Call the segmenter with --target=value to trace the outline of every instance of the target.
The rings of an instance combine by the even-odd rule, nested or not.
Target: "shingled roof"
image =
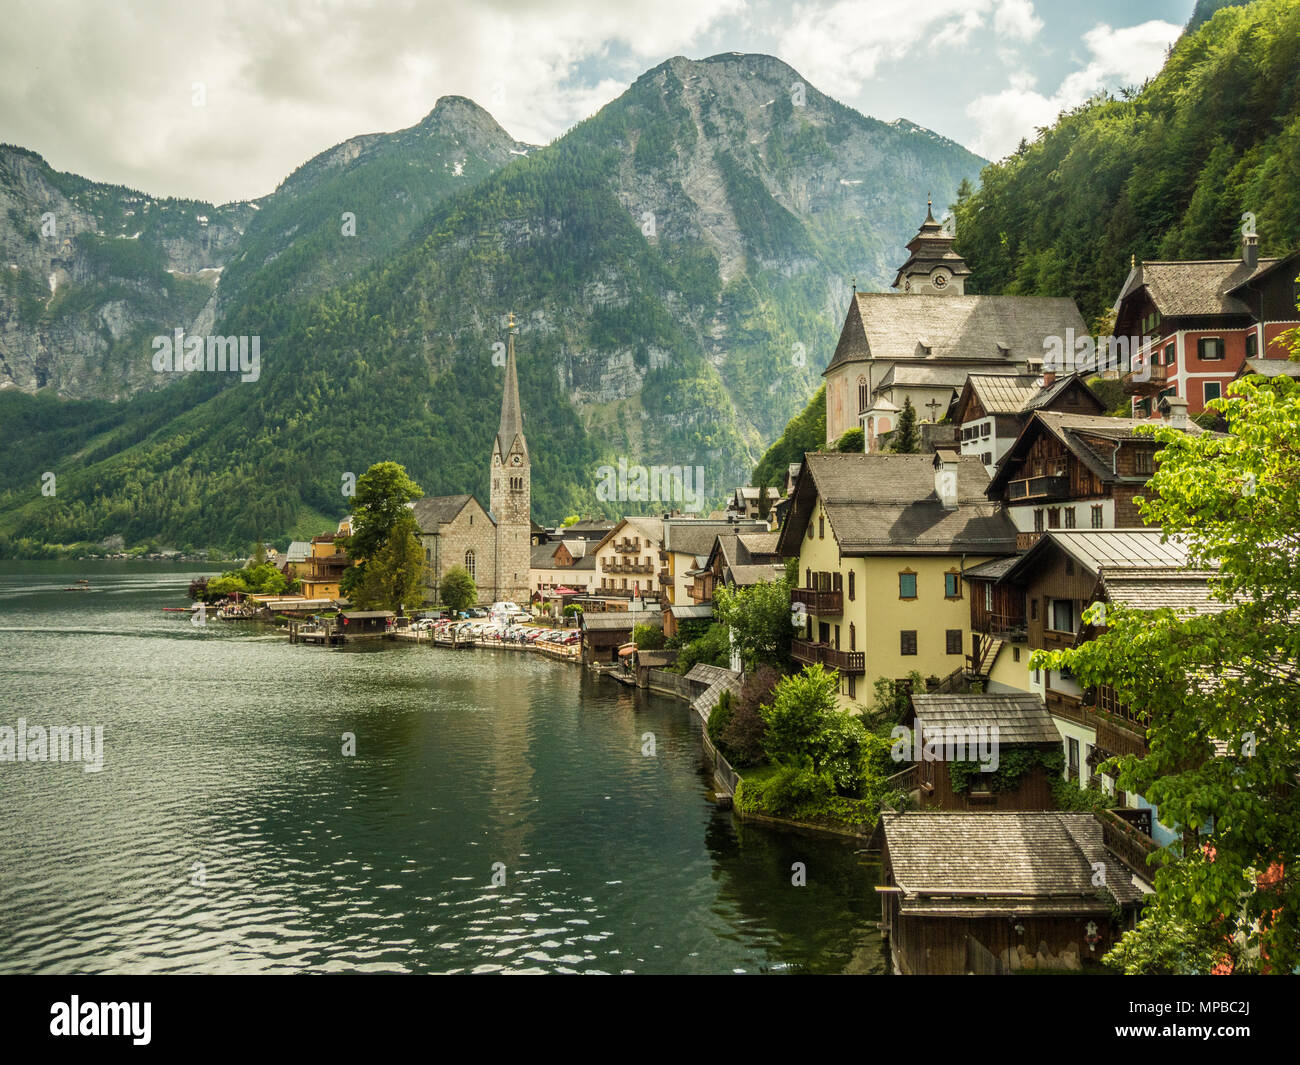
[[[431,533],[437,532],[439,526],[453,520],[473,497],[467,493],[457,495],[434,497],[423,497],[414,501],[411,505],[420,532]]]
[[[924,736],[928,730],[936,729],[950,735],[950,730],[959,730],[966,735],[974,735],[976,730],[998,728],[997,739],[1000,744],[1060,744],[1061,735],[1040,696],[1030,693],[999,693],[967,694],[916,694],[910,697],[917,724]]]
[[[1045,338],[1065,336],[1067,328],[1082,336],[1087,330],[1074,301],[1068,298],[986,295],[922,295],[858,292],[855,297],[827,372],[843,364],[868,359],[911,362],[1005,363],[1009,372],[1023,371],[1024,362],[1043,358]]]
[[[1224,315],[1250,315],[1251,311],[1245,302],[1231,294],[1232,290],[1266,272],[1281,260],[1275,259],[1260,259],[1254,269],[1239,258],[1227,260],[1179,261],[1145,261],[1132,269],[1114,306],[1116,313],[1128,296],[1144,287],[1160,314],[1165,317],[1194,317]]]
[[[1092,813],[1045,812],[1007,813],[927,812],[883,815],[882,822],[893,880],[901,891],[900,910],[903,914],[942,913],[965,916],[1012,911],[1041,913],[1108,912],[1114,903],[1130,906],[1146,893],[1133,882],[1133,875],[1103,845],[1102,825]],[[1105,867],[1104,887],[1094,886],[1094,862]]]
[[[935,492],[934,456],[926,455],[839,453],[810,453],[805,456],[806,476],[801,474],[792,510],[781,530],[779,546],[785,557],[797,556],[816,499],[820,497],[829,521],[830,531],[844,556],[879,554],[945,554],[962,551],[980,554],[1011,554],[1015,552],[1016,529],[1001,507],[985,498],[989,475],[976,455],[958,458],[958,506],[946,510]]]

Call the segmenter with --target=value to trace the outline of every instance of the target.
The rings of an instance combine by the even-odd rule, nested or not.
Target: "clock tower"
[[[511,600],[526,607],[530,597],[531,529],[531,472],[529,455],[523,429],[515,355],[515,321],[512,313],[509,319],[508,347],[499,431],[495,437],[491,459],[490,509],[496,525],[496,564],[494,600]]]
[[[907,246],[910,256],[899,270],[892,287],[900,292],[912,295],[964,295],[964,278],[971,272],[961,257],[953,248],[955,237],[944,231],[942,225],[933,218],[932,203],[927,201],[927,216],[918,233]]]

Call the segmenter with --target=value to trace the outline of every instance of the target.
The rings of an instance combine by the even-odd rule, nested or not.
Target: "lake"
[[[103,767],[95,773],[73,762],[0,762],[0,970],[7,973],[546,972],[667,973],[884,972],[874,860],[853,843],[742,825],[712,804],[698,721],[680,701],[641,693],[540,656],[384,643],[362,650],[295,646],[267,627],[211,620],[201,628],[161,607],[183,605],[194,564],[0,562],[0,725],[103,727]],[[807,887],[791,884],[795,862],[807,865]],[[345,755],[345,733],[355,737],[355,755]],[[83,577],[91,591],[63,591]]]

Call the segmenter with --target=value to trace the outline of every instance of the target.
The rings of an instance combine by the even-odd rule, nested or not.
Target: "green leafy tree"
[[[424,599],[425,558],[416,531],[414,518],[408,512],[393,528],[378,552],[368,559],[361,583],[355,587],[354,600],[366,609],[392,609],[401,617],[406,609],[420,606]]]
[[[865,441],[863,429],[858,427],[846,431],[835,443],[834,450],[843,453],[862,453],[865,448]]]
[[[477,591],[475,583],[468,571],[462,566],[457,565],[449,568],[443,576],[439,586],[439,601],[453,611],[458,612],[464,610],[475,603],[477,599]]]
[[[800,673],[784,678],[774,689],[771,703],[764,706],[762,712],[766,725],[765,748],[771,757],[782,764],[796,766],[810,763],[815,772],[821,772],[824,748],[820,738],[828,716],[837,708],[838,672],[826,672],[820,664],[807,667]]]
[[[747,670],[763,664],[785,667],[790,661],[790,643],[793,630],[791,616],[789,580],[783,577],[774,581],[762,582],[746,588],[719,588],[715,594],[714,617],[730,630],[731,637]]]
[[[344,572],[340,585],[342,594],[351,596],[363,583],[368,560],[379,553],[398,524],[412,515],[407,503],[422,496],[422,489],[408,476],[404,467],[397,463],[388,461],[374,464],[356,480],[353,502],[351,535],[343,539],[342,545],[357,564]]]
[[[1250,377],[1231,386],[1228,397],[1215,402],[1231,429],[1227,436],[1190,435],[1157,425],[1147,430],[1164,445],[1148,498],[1139,500],[1144,519],[1186,539],[1191,566],[1219,570],[1211,587],[1223,610],[1186,616],[1169,610],[1139,611],[1110,605],[1101,635],[1071,651],[1034,653],[1032,668],[1070,668],[1084,685],[1110,684],[1121,702],[1139,711],[1146,721],[1148,754],[1114,759],[1108,768],[1120,789],[1142,795],[1158,808],[1161,822],[1182,832],[1169,858],[1155,875],[1155,899],[1124,957],[1155,956],[1156,946],[1136,944],[1170,926],[1217,929],[1271,971],[1290,972],[1300,961],[1300,787],[1300,699],[1296,698],[1300,642],[1300,566],[1295,565],[1300,530],[1300,384],[1287,377]],[[1103,621],[1095,606],[1084,620]]]
[[[909,397],[905,397],[904,404],[898,423],[892,438],[891,451],[902,454],[915,454],[919,448],[919,436],[917,428],[917,416]]]
[[[632,640],[639,650],[655,650],[662,649],[665,644],[665,638],[662,629],[656,626],[642,623],[634,626],[632,632]]]

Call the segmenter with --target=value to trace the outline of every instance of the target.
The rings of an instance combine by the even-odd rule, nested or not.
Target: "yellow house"
[[[308,598],[324,598],[337,599],[340,595],[340,583],[343,573],[351,564],[350,558],[335,542],[338,533],[314,537],[311,542],[305,569],[301,576],[301,594]]]
[[[793,643],[795,660],[839,670],[841,700],[851,707],[870,704],[877,679],[902,680],[913,672],[942,678],[966,666],[966,654],[972,646],[970,609],[962,582],[965,568],[1016,552],[1016,530],[999,505],[985,498],[989,477],[979,458],[942,450],[934,455],[807,453],[777,546],[782,556],[799,558],[800,584],[792,592],[792,609],[803,624]]]

